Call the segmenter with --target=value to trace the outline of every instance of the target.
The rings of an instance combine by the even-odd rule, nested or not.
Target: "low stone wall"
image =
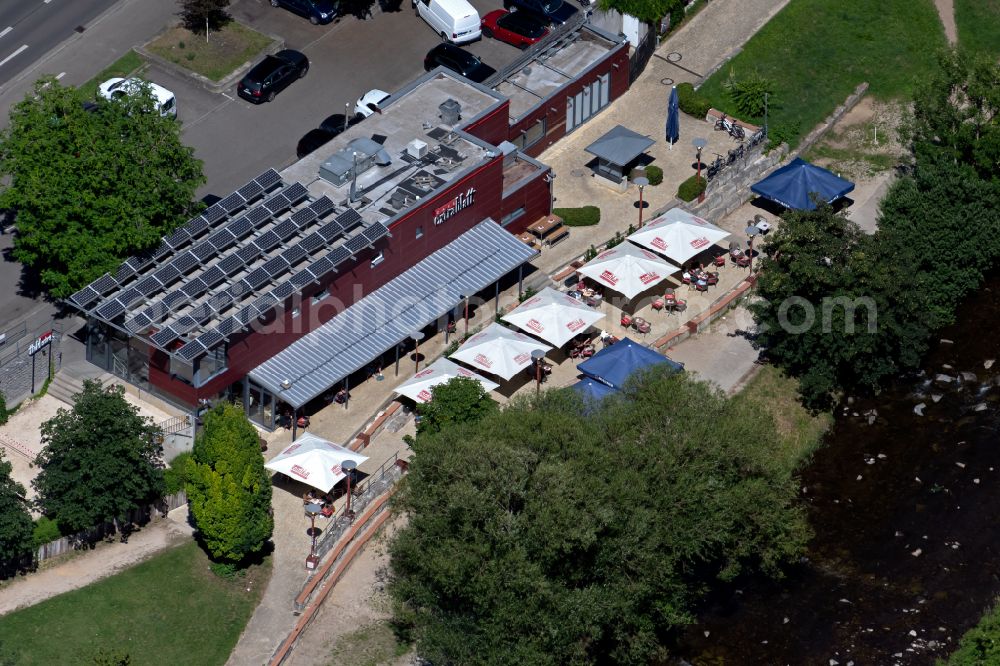
[[[835,124],[863,98],[869,87],[868,82],[863,82],[855,88],[854,92],[845,99],[844,103],[840,105],[819,125],[803,138],[795,150],[789,153],[789,159],[793,159],[810,148],[822,138],[831,127]]]
[[[724,168],[708,185],[703,202],[682,203],[685,208],[709,220],[718,220],[728,215],[741,206],[751,197],[749,187],[764,177],[783,161],[788,152],[787,144],[783,144],[766,155],[761,152],[757,153],[744,166]]]

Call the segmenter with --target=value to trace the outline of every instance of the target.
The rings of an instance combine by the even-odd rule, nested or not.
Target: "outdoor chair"
[[[707,277],[707,283],[709,286],[713,286],[717,285],[719,281],[719,277],[717,273],[709,273]]]
[[[655,299],[651,304],[653,311],[661,311],[664,307],[665,304],[663,299]]]
[[[745,255],[740,255],[736,260],[737,267],[746,268],[750,266],[750,258]]]
[[[648,334],[651,330],[651,326],[648,322],[644,321],[636,325],[636,330],[640,333],[644,335]]]
[[[626,314],[622,314],[620,321],[620,325],[624,328],[628,328],[632,326],[633,322],[632,318]]]
[[[726,259],[725,255],[720,255],[715,257],[714,262],[715,267],[724,267],[726,264]]]

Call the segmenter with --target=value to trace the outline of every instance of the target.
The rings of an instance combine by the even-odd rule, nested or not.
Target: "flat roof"
[[[557,30],[552,40],[543,42],[543,47],[503,76],[493,88],[509,100],[509,117],[511,124],[527,114],[559,89],[572,81],[606,57],[622,43],[622,39],[604,32],[586,22],[560,34]]]
[[[281,174],[284,179],[303,183],[313,197],[326,196],[336,202],[346,206],[351,195],[353,178],[334,183],[320,174],[325,163],[331,170],[348,171],[356,152],[363,159],[365,148],[382,149],[381,160],[357,176],[353,206],[366,221],[389,224],[391,220],[498,154],[495,147],[464,132],[460,129],[503,104],[505,99],[495,92],[439,67],[396,93],[380,106],[380,110],[336,137],[321,148],[285,169]],[[459,112],[458,122],[447,122],[440,107],[449,100],[457,101]],[[415,140],[426,145],[415,149],[410,147]]]

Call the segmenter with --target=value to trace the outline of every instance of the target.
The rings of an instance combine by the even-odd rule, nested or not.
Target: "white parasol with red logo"
[[[469,338],[450,358],[461,361],[473,367],[501,377],[506,380],[532,363],[531,352],[535,350],[550,351],[551,346],[518,332],[507,328],[497,323],[493,323],[482,331]]]
[[[615,290],[629,298],[645,291],[680,269],[656,254],[628,243],[622,243],[603,252],[579,269],[579,273]]]
[[[463,377],[478,381],[487,392],[496,389],[499,385],[445,358],[441,358],[417,373],[410,379],[396,389],[396,393],[406,396],[419,403],[425,403],[431,400],[433,387],[447,382],[456,377]]]
[[[679,263],[683,263],[723,239],[729,236],[728,232],[702,218],[680,208],[672,208],[627,238],[632,242],[660,253]]]
[[[326,493],[337,483],[346,477],[341,468],[342,463],[350,459],[359,465],[369,458],[306,432],[263,466],[267,469],[282,473],[293,479],[303,482]]]
[[[502,319],[559,347],[565,344],[575,336],[584,331],[591,325],[603,318],[604,314],[589,307],[578,300],[564,293],[555,290],[547,286],[541,292],[522,303]]]

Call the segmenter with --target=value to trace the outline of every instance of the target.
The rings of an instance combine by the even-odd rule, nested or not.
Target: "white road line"
[[[60,72],[55,78],[58,80],[62,79],[66,74],[66,72]]]
[[[24,44],[16,50],[10,55],[6,58],[0,62],[0,67],[1,67],[21,53],[27,49],[28,49],[28,45]]]
[[[46,4],[49,4],[52,0],[44,0],[45,5]]]
[[[14,29],[11,25],[0,31],[0,37],[2,37],[6,35]]]

